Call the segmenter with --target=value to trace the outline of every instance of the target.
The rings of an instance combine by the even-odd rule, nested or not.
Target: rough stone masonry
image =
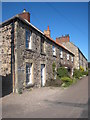
[[[14,17],[8,20],[0,25],[0,36],[2,36],[0,40],[0,64],[2,61],[2,64],[0,68],[0,74],[1,76],[5,76],[12,75],[7,79],[5,80],[10,81],[11,81],[12,85],[13,92],[17,92],[17,93],[22,89],[26,88],[27,86],[32,85],[38,87],[45,86],[46,81],[47,81],[53,78],[53,73],[52,64],[55,63],[56,65],[56,69],[61,66],[63,66],[70,70],[71,75],[72,75],[74,63],[74,59],[72,62],[72,59],[74,56],[73,52],[72,52],[68,49],[62,45],[51,39],[49,27],[48,28],[45,32],[45,34],[31,24],[29,19],[30,15],[29,13],[24,11],[23,15],[24,14],[29,14],[22,17],[22,14],[14,16]],[[28,39],[28,45],[31,44],[31,48],[30,49],[26,47],[27,41],[26,43],[27,37],[27,30],[30,34],[30,39]],[[29,84],[27,84],[27,75],[27,73],[31,81],[28,81]],[[63,57],[61,58],[60,54],[60,50],[62,49]],[[69,59],[67,59],[67,55],[69,55]],[[27,70],[27,65],[29,66]],[[44,75],[43,76],[43,72],[44,70]],[[41,83],[44,81],[44,84]],[[48,36],[47,34],[48,32]]]

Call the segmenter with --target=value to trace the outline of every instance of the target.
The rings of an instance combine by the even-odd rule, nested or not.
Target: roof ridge
[[[3,23],[4,25],[5,22],[9,22],[9,21],[14,19],[17,18],[23,21],[24,22],[25,22],[31,26],[42,34],[53,42],[61,47],[62,47],[66,50],[73,54],[74,56],[74,53],[64,46],[58,43],[50,37],[47,36],[43,33],[45,32],[43,32],[37,28],[37,27],[30,23],[25,19],[21,18],[18,14],[9,19],[5,21],[1,24],[0,25],[1,27]]]

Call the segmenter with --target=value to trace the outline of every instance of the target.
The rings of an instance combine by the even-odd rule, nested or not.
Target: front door
[[[45,86],[45,65],[43,64],[41,64],[41,86]]]
[[[32,82],[32,64],[26,64],[26,84],[31,84]]]

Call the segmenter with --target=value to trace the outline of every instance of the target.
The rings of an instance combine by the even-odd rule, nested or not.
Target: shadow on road
[[[53,104],[58,104],[66,106],[78,107],[83,108],[87,106],[88,104],[89,103],[84,104],[80,103],[74,103],[66,102],[62,102],[54,101],[44,100],[45,102]]]

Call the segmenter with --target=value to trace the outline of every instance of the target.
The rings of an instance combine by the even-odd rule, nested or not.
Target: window
[[[73,62],[73,57],[71,57],[71,61]]]
[[[56,53],[55,46],[52,46],[53,54],[55,57]]]
[[[26,29],[26,47],[27,49],[31,49],[31,31],[27,31]]]
[[[60,58],[63,58],[63,52],[61,47],[60,50]]]
[[[44,40],[45,39],[41,38],[41,53],[44,53]]]
[[[69,60],[69,54],[67,54],[67,60]]]

